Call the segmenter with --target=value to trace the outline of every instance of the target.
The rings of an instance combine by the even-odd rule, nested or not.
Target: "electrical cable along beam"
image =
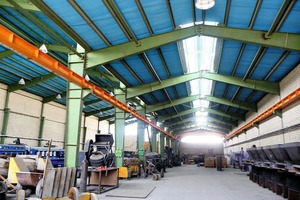
[[[32,60],[38,63],[42,66],[52,71],[58,75],[65,78],[69,81],[74,83],[85,89],[90,89],[93,93],[95,95],[99,97],[105,101],[113,105],[126,112],[131,113],[135,117],[157,129],[172,138],[177,139],[173,135],[167,132],[160,127],[150,122],[146,118],[139,114],[134,110],[124,104],[120,101],[113,97],[111,95],[100,88],[89,82],[82,77],[71,70],[48,55],[43,53],[36,47],[32,45],[23,39],[1,25],[0,28],[0,43],[14,50],[27,57],[27,59]]]

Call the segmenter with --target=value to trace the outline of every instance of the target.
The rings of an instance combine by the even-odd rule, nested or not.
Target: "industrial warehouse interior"
[[[279,199],[300,200],[300,1],[290,0],[104,0],[0,0],[0,199],[89,200],[103,199],[194,200],[202,199],[231,200],[275,200]]]

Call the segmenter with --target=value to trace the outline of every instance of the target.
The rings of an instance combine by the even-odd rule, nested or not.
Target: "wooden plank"
[[[69,188],[76,186],[75,183],[76,185],[76,179],[77,171],[75,167],[71,168],[72,172],[71,170],[71,176]]]
[[[52,197],[52,193],[54,185],[54,182],[56,171],[55,169],[47,169],[45,173],[44,182],[43,180],[42,194],[42,198],[45,198]]]
[[[56,198],[58,197],[58,193],[60,185],[59,184],[61,179],[62,169],[60,168],[56,168],[56,174],[54,182],[54,186],[52,194],[52,197]]]
[[[64,186],[66,178],[67,170],[67,168],[61,168],[61,176],[59,184],[58,197],[59,198],[63,197],[64,193]]]
[[[70,188],[69,185],[70,187],[70,182],[71,178],[72,170],[71,168],[67,168],[67,172],[66,179],[64,186],[61,185],[61,187],[64,187],[64,196],[67,196],[68,192]]]

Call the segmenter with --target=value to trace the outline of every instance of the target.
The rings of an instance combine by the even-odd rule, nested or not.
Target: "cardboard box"
[[[213,157],[206,157],[204,160],[204,166],[207,167],[215,167],[215,158]]]

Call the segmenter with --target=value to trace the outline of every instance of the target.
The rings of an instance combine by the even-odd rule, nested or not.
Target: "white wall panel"
[[[283,124],[285,128],[290,126],[295,125],[300,123],[300,103],[298,102],[296,102],[284,109],[283,110]]]
[[[291,132],[285,133],[284,138],[284,143],[299,142],[300,140],[300,131],[298,130],[296,130]]]
[[[280,82],[281,94],[281,98],[283,98],[285,97],[295,90],[300,87],[300,76],[299,78],[300,70],[300,65],[299,65],[290,73]]]
[[[9,100],[9,104],[8,106],[11,110],[11,112],[22,113],[27,115],[39,117],[42,104],[41,101],[37,100],[38,99],[31,97],[33,96],[24,96],[18,93],[11,93],[10,96]]]
[[[282,125],[282,119],[279,117],[274,115],[271,117],[267,119],[269,120],[264,120],[263,122],[259,124],[259,127],[260,135],[262,135],[279,130],[283,128]]]
[[[259,115],[267,110],[274,105],[279,101],[280,101],[280,97],[278,95],[268,94],[259,102],[258,103],[257,105],[258,109],[258,115]]]
[[[112,130],[109,130],[109,122],[107,121],[100,121],[99,124],[99,130],[100,128],[101,132],[106,133],[111,132],[112,134]]]
[[[50,139],[58,141],[64,141],[65,129],[65,125],[64,123],[60,123],[53,121],[48,120],[46,119],[44,124],[43,139],[50,140]]]
[[[13,113],[10,113],[8,126],[7,129],[7,136],[21,137],[34,138],[38,138],[38,135],[40,122],[39,118],[32,117]],[[36,141],[31,141],[27,140],[23,142],[27,144],[27,145],[31,145],[35,146],[39,143]],[[9,139],[8,139],[4,142],[8,143]],[[13,138],[12,141],[14,140]]]
[[[4,113],[1,109],[0,111],[0,128],[2,128],[3,121]]]
[[[5,106],[6,92],[4,89],[0,89],[0,110],[4,109]]]
[[[253,127],[254,128],[249,129],[246,134],[247,134],[247,139],[249,139],[247,140],[252,139],[259,136],[259,130],[257,128]]]
[[[45,104],[44,107],[44,117],[48,120],[64,123],[65,123],[66,119],[66,109],[54,103],[50,104]]]
[[[127,151],[136,151],[137,149],[137,135],[125,135],[124,142],[124,150]]]
[[[264,139],[261,140],[261,146],[265,146],[277,144],[282,144],[283,142],[283,135],[276,135],[278,136],[274,136]]]

